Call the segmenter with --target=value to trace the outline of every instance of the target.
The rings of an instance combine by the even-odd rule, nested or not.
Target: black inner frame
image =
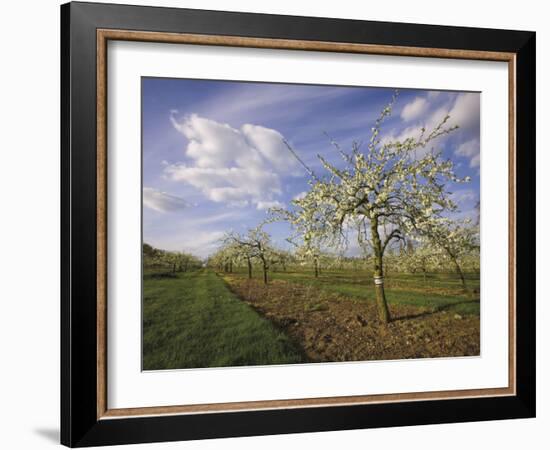
[[[89,3],[78,2],[61,5],[61,334],[61,443],[71,447],[305,432],[535,417],[535,83],[535,32],[318,18]],[[96,30],[100,28],[354,43],[507,52],[516,53],[516,272],[516,376],[517,396],[508,396],[271,410],[106,419],[97,420],[97,339],[96,320],[97,308],[96,147]]]

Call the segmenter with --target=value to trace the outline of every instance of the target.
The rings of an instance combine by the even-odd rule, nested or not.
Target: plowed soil
[[[266,286],[259,280],[249,280],[243,277],[227,275],[223,277],[231,290],[261,315],[269,320],[303,350],[305,359],[312,362],[353,361],[468,356],[480,355],[480,316],[458,314],[446,311],[434,312],[426,308],[404,305],[390,305],[392,320],[388,325],[378,321],[375,302],[356,299],[322,291],[313,287],[274,279]]]

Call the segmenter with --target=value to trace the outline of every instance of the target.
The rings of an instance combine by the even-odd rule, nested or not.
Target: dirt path
[[[313,362],[371,360],[461,356],[479,355],[480,320],[478,316],[463,316],[450,312],[431,312],[418,307],[402,305],[389,305],[394,321],[384,326],[378,320],[374,303],[322,291],[309,286],[275,280],[265,287],[261,281],[232,276],[223,276],[231,290],[262,315],[270,320],[302,347],[309,360]]]

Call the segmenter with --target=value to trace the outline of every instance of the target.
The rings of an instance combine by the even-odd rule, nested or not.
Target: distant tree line
[[[143,245],[143,266],[144,270],[152,273],[163,274],[174,274],[178,272],[185,272],[201,268],[203,264],[202,260],[194,255],[184,252],[162,250],[153,247],[149,244],[145,243]]]
[[[365,247],[359,256],[350,256],[322,250],[319,246],[313,250],[309,245],[294,246],[293,251],[277,248],[273,244],[270,236],[259,226],[243,234],[231,232],[223,238],[219,249],[207,259],[207,266],[217,271],[228,273],[246,271],[248,278],[253,278],[254,271],[259,271],[265,285],[269,280],[269,272],[309,269],[314,277],[319,277],[326,270],[373,271],[377,263],[377,257],[369,247]],[[401,273],[422,274],[425,282],[428,273],[455,273],[466,290],[467,286],[465,273],[479,275],[480,267],[479,247],[477,226],[467,226],[463,225],[447,232],[445,238],[438,242],[434,240],[417,241],[406,239],[389,246],[385,254],[384,276]]]

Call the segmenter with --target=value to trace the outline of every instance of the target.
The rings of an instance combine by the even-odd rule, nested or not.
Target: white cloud
[[[224,236],[226,232],[220,231],[211,231],[209,232],[200,232],[193,235],[192,242],[187,242],[186,248],[192,253],[201,257],[205,257],[212,253],[219,247],[220,241]]]
[[[456,155],[461,156],[467,157],[471,157],[479,153],[479,139],[473,139],[463,143],[459,146],[455,152]]]
[[[449,115],[451,117],[447,123],[448,127],[458,125],[460,129],[465,130],[469,129],[473,126],[478,126],[480,119],[480,96],[476,93],[461,93],[456,96],[453,102],[448,102],[433,112],[422,122],[428,131],[430,131],[442,122],[445,116]]]
[[[228,212],[224,212],[219,214],[210,215],[206,215],[202,214],[199,216],[195,215],[183,218],[183,223],[186,228],[196,227],[194,228],[197,229],[204,228],[204,226],[230,220],[236,220],[241,218],[242,214],[234,210],[229,210]]]
[[[256,168],[245,169],[240,167],[220,168],[189,167],[184,164],[175,164],[166,167],[165,172],[172,180],[185,182],[200,190],[206,197],[215,202],[238,202],[244,206],[246,202],[250,201],[254,203],[261,201],[268,201],[281,194],[280,180],[277,174]]]
[[[449,115],[450,117],[445,127],[459,126],[460,135],[464,136],[463,132],[471,136],[474,129],[479,126],[480,116],[480,109],[479,94],[473,93],[460,93],[433,111],[429,111],[429,103],[419,96],[403,108],[401,116],[404,121],[411,121],[415,118],[414,123],[404,129],[393,130],[383,136],[381,140],[382,144],[393,142],[402,142],[408,138],[419,138],[424,127],[426,135],[432,131]],[[470,158],[470,167],[479,167],[479,139],[475,138],[461,145],[454,153],[458,156],[463,156]],[[433,148],[436,148],[448,137],[444,135],[437,138],[428,146],[416,150],[416,157],[421,158]],[[431,93],[436,91],[431,91],[427,98],[433,98]]]
[[[479,94],[473,93],[462,93],[457,95],[454,102],[448,103],[431,112],[423,117],[419,117],[424,113],[427,113],[430,104],[422,98],[418,97],[415,100],[404,107],[401,116],[404,120],[408,120],[418,119],[415,126],[410,126],[397,135],[393,134],[397,140],[403,140],[408,137],[418,137],[423,126],[428,133],[439,125],[448,114],[450,118],[446,125],[451,126],[458,125],[460,129],[467,130],[474,126],[478,126],[480,119],[480,105]],[[406,110],[408,111],[405,115],[407,119],[403,116]]]
[[[454,104],[449,112],[451,125],[457,125],[462,129],[468,129],[473,126],[478,126],[480,119],[480,95],[476,93],[463,93],[458,95]]]
[[[284,204],[278,201],[259,201],[256,206],[258,210],[266,210],[272,208],[284,208]]]
[[[184,213],[172,217],[168,221],[164,216],[154,215],[144,215],[144,241],[158,248],[173,251],[185,251],[203,257],[207,256],[215,251],[220,244],[220,239],[229,228],[245,223],[248,213],[240,209],[216,208],[206,209],[199,207],[192,210],[188,209]]]
[[[478,194],[474,190],[470,189],[463,189],[453,192],[451,195],[452,200],[459,205],[463,205],[470,202],[477,201],[478,199]]]
[[[475,138],[461,144],[455,151],[455,155],[464,157],[470,159],[470,167],[478,167],[480,163],[480,144],[479,139]]]
[[[170,118],[175,128],[189,140],[185,153],[192,160],[192,164],[179,163],[166,166],[164,172],[172,180],[185,182],[200,190],[207,198],[215,202],[221,202],[242,206],[252,203],[260,209],[260,203],[273,202],[282,194],[280,177],[298,166],[296,160],[284,145],[282,135],[275,130],[255,125],[245,124],[239,129],[193,114],[178,122],[174,117]]]
[[[416,119],[426,112],[429,106],[429,104],[425,98],[421,97],[416,97],[413,101],[409,103],[404,106],[401,112],[401,118],[406,121],[410,121]]]
[[[307,192],[305,191],[303,191],[297,194],[293,197],[293,200],[300,200],[304,198],[307,194]]]
[[[310,111],[314,111],[326,102],[342,96],[342,89],[338,87],[330,88],[313,86],[307,89],[297,85],[274,85],[266,84],[253,86],[243,83],[240,87],[237,83],[232,89],[210,98],[198,106],[198,110],[204,116],[212,117],[222,121],[234,120],[240,117],[253,117],[257,123],[274,119],[294,117],[299,118]],[[347,95],[352,95],[350,90]]]
[[[394,130],[382,137],[381,142],[384,144],[392,142],[402,142],[409,138],[419,139],[422,134],[422,128],[425,129],[424,137],[425,137],[442,122],[448,113],[448,109],[441,107],[425,117],[422,121],[417,121],[417,124],[409,126],[399,132]],[[433,145],[436,144],[437,140],[442,138],[438,138],[432,142],[432,146],[427,146],[423,148],[419,148],[416,150],[418,159],[422,157],[431,150]]]
[[[183,199],[174,195],[149,187],[143,187],[143,204],[147,207],[156,211],[165,213],[166,212],[174,212],[185,208],[189,205]]]
[[[262,155],[266,161],[271,163],[278,171],[290,170],[296,166],[296,159],[290,154],[288,149],[284,143],[284,137],[278,131],[260,126],[255,125],[244,124],[241,129],[247,141],[253,149],[257,150]]]
[[[226,232],[219,230],[205,231],[185,229],[182,233],[168,236],[149,237],[145,237],[145,241],[157,248],[174,251],[184,251],[195,255],[204,258],[215,252],[219,246],[221,240],[224,236]]]

